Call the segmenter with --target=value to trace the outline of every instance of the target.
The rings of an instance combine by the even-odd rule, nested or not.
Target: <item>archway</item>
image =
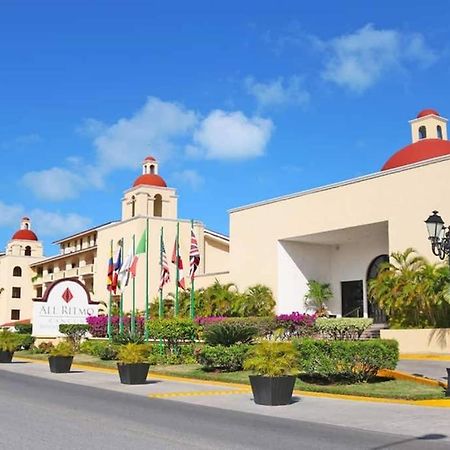
[[[384,263],[389,262],[389,256],[384,254],[376,257],[369,265],[367,272],[367,276],[366,280],[367,284],[367,293],[369,290],[369,282],[377,277],[380,271],[381,267]],[[387,319],[385,314],[368,295],[368,317],[373,318],[374,323],[386,323]]]

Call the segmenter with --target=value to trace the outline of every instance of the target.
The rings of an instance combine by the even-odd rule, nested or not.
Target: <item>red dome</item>
[[[156,174],[143,174],[136,179],[133,185],[133,187],[135,187],[141,185],[145,185],[161,187],[167,187],[166,183],[162,177]]]
[[[397,152],[386,162],[382,168],[383,171],[412,164],[418,162],[446,155],[450,155],[450,141],[437,139],[423,139],[407,146]]]
[[[426,117],[424,116],[433,115],[440,116],[439,112],[433,109],[424,109],[418,113],[417,118]]]
[[[38,241],[38,238],[34,232],[30,230],[26,229],[23,229],[19,230],[13,235],[12,240],[21,240]]]
[[[146,161],[152,161],[156,162],[156,159],[152,156],[148,156],[144,159],[144,163]]]

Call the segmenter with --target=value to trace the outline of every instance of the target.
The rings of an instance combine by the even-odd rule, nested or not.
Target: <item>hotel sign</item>
[[[43,298],[33,300],[33,318],[32,323],[33,327],[32,334],[37,337],[60,337],[59,324],[81,324],[86,323],[86,318],[92,315],[96,316],[98,313],[98,302],[91,301],[90,296],[83,283],[76,279],[71,278],[57,281],[50,285],[45,292]]]

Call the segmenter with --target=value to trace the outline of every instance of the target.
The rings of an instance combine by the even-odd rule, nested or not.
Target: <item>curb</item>
[[[400,404],[414,406],[450,408],[450,399],[411,400],[379,397],[370,397],[351,395],[337,394],[317,392],[294,390],[293,394],[299,396],[320,398],[375,403]],[[230,383],[211,380],[212,381],[190,378],[159,374],[154,372],[150,372],[149,377],[163,380],[181,382],[200,385],[211,385],[225,387],[236,390],[237,387],[243,393],[251,393],[251,389],[249,385],[238,383]],[[75,363],[72,367],[76,369],[82,369],[89,371],[104,373],[117,373],[116,369],[91,366],[83,364]],[[435,387],[438,381],[425,379],[407,374],[404,374],[409,378],[397,378],[412,381],[410,377],[417,378],[418,382],[431,382]],[[18,357],[15,359],[46,364],[47,361],[24,357]],[[395,375],[400,377],[403,373],[395,371],[388,371],[392,373],[391,378]]]
[[[446,355],[430,354],[414,354],[410,353],[412,354],[400,354],[400,360],[418,360],[439,361],[449,361],[450,363],[450,354]]]
[[[410,381],[425,385],[447,388],[447,383],[441,381],[428,378],[424,377],[417,376],[404,372],[396,370],[383,369],[378,372],[378,376],[385,377],[394,378],[400,380]]]

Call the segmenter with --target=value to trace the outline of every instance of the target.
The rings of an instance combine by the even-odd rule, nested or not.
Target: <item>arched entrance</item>
[[[367,293],[368,291],[368,286],[370,281],[376,278],[380,270],[381,265],[389,261],[389,255],[380,255],[373,260],[370,264],[367,271],[367,280],[366,278],[367,286]],[[368,298],[368,317],[373,318],[374,323],[386,323],[387,319],[385,314],[373,301],[368,295],[367,300]]]

